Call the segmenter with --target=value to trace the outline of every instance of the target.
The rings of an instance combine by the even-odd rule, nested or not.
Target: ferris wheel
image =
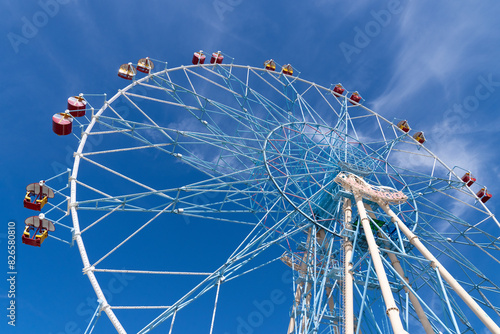
[[[425,147],[424,132],[411,132],[411,120],[389,120],[364,106],[362,97],[339,84],[326,87],[300,78],[290,64],[281,66],[271,59],[260,68],[229,63],[230,57],[219,52],[212,54],[210,63],[204,63],[206,55],[201,51],[193,55],[193,65],[168,68],[166,63],[147,58],[120,67],[119,76],[132,81],[111,98],[83,94],[70,100],[71,115],[64,113],[54,116],[54,130],[63,136],[72,132],[80,136],[70,180],[69,212],[73,223],[73,236],[83,261],[83,273],[87,275],[100,303],[95,314],[105,313],[118,333],[155,331],[173,333],[200,332],[216,333],[233,332],[228,321],[252,291],[273,282],[274,272],[292,272],[289,305],[272,305],[283,309],[282,333],[484,333],[484,329],[500,334],[499,239],[500,224],[484,203],[492,196],[466,169],[449,167]],[[120,295],[106,293],[106,283],[117,273],[133,277]],[[87,117],[79,133],[71,127],[74,117]],[[246,332],[267,332],[247,324]]]

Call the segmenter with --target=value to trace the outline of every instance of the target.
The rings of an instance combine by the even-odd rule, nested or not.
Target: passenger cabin
[[[490,198],[491,200],[492,194],[489,193],[485,187],[484,186],[481,190],[480,189],[476,195],[481,201],[482,203],[486,203]]]
[[[147,58],[143,58],[139,59],[137,66],[137,71],[144,73],[149,74],[150,72],[154,67],[154,63],[148,58],[150,57],[145,57]]]
[[[54,194],[53,190],[46,186],[45,186],[43,180],[38,183],[34,183],[30,184],[26,187],[26,194],[23,203],[24,203],[24,207],[33,210],[37,211],[41,211],[43,207],[48,201],[49,198],[54,198]]]
[[[471,187],[474,183],[476,180],[477,179],[473,177],[470,172],[468,172],[463,175],[462,180],[468,187]]]
[[[408,133],[411,129],[407,121],[408,120],[404,120],[400,121],[397,125],[398,129],[399,128],[406,133]]]
[[[210,62],[212,64],[216,63],[218,64],[222,64],[224,57],[220,51],[219,51],[212,53],[212,54]]]
[[[292,68],[291,64],[287,64],[282,67],[282,72],[287,75],[293,75],[293,66]]]
[[[345,90],[341,84],[340,83],[336,85],[335,86],[333,90],[333,94],[336,96],[341,96],[344,92]]]
[[[354,105],[356,103],[360,103],[360,102],[362,98],[356,90],[350,97],[349,99],[352,100],[349,102]]]
[[[57,113],[55,114],[54,114],[52,119],[53,123],[53,132],[60,136],[65,135],[69,135],[72,131],[72,126],[73,118],[71,114],[63,113]]]
[[[201,49],[199,52],[194,52],[192,60],[193,65],[204,64],[206,57],[206,56]]]
[[[25,228],[22,237],[22,243],[26,244],[31,246],[40,247],[43,242],[48,236],[48,232],[52,232],[55,231],[55,227],[53,223],[49,221],[38,216],[33,216],[26,219],[25,222],[26,227]]]
[[[486,194],[481,198],[481,202],[484,203],[486,203],[490,198],[491,200],[492,194],[488,193],[484,193]]]
[[[68,98],[67,104],[67,108],[69,112],[70,115],[74,117],[81,117],[85,115],[87,102],[83,97],[79,96],[73,96]]]
[[[135,77],[136,73],[136,70],[132,63],[127,63],[129,64],[124,64],[120,66],[118,73],[118,76],[124,79],[131,80]]]
[[[426,140],[423,132],[420,131],[420,132],[415,133],[413,136],[414,139],[421,144],[423,144]]]
[[[264,62],[265,69],[271,71],[275,71],[276,69],[276,64],[274,60],[272,59],[268,60]]]

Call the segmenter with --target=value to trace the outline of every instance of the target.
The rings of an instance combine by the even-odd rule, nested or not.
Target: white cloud
[[[495,33],[485,25],[478,25],[478,22],[485,20],[483,11],[477,10],[471,11],[471,7],[454,7],[452,16],[449,12],[449,8],[434,8],[429,8],[428,4],[416,2],[409,2],[405,11],[404,17],[400,20],[399,33],[395,38],[399,48],[393,66],[392,77],[385,92],[377,99],[372,102],[376,110],[382,110],[388,107],[402,106],[411,99],[419,99],[425,87],[434,82],[443,87],[446,94],[455,92],[458,86],[463,87],[465,83],[457,80],[463,79],[462,75],[476,66],[475,60],[476,52],[475,47],[478,43],[478,35]],[[431,97],[443,99],[443,95]]]

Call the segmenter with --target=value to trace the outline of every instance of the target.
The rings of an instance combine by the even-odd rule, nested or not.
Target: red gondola
[[[488,193],[487,193],[481,198],[481,202],[484,203],[486,203],[490,198],[491,200],[492,194]]]
[[[201,49],[199,52],[194,52],[194,54],[192,60],[193,65],[204,64],[206,57],[206,56]]]
[[[359,103],[360,102],[362,98],[357,91],[355,92],[351,95],[349,99],[352,100],[349,102],[354,105],[355,103]]]
[[[408,122],[405,120],[400,121],[397,125],[398,129],[399,128],[406,133],[407,133],[412,129],[409,126]]]
[[[271,71],[275,71],[276,69],[276,64],[274,60],[272,59],[268,60],[264,62],[265,69]]]
[[[413,137],[414,139],[421,144],[423,144],[426,140],[423,132],[418,132],[413,135]]]
[[[85,115],[87,102],[83,97],[79,96],[73,96],[69,98],[68,97],[67,108],[69,110],[69,114],[74,117],[81,117]]]
[[[282,72],[287,75],[293,75],[293,66],[292,68],[291,64],[287,64],[282,67]]]
[[[223,62],[224,57],[221,53],[220,51],[216,52],[213,52],[211,58],[210,63],[213,64],[215,63],[220,64]]]
[[[55,231],[55,227],[53,223],[43,218],[43,214],[41,214],[42,218],[38,216],[33,216],[26,219],[25,222],[26,227],[25,228],[22,237],[22,243],[32,246],[40,247],[43,242],[47,237],[49,232]]]
[[[132,63],[127,63],[129,64],[124,64],[120,66],[118,73],[118,76],[124,79],[131,80],[135,77],[136,73],[136,70]]]
[[[345,90],[341,84],[340,83],[336,85],[335,86],[333,90],[333,94],[336,96],[341,96],[344,92]]]
[[[469,187],[471,187],[474,183],[476,180],[477,179],[473,177],[470,172],[466,172],[462,178],[462,181]]]
[[[150,57],[145,57],[147,58],[143,58],[139,59],[137,66],[137,71],[139,71],[143,73],[149,74],[152,69],[154,68],[154,63],[148,58]]]
[[[52,128],[54,133],[58,135],[67,135],[71,133],[72,131],[72,126],[73,118],[70,114],[62,113],[57,113],[53,115],[52,119],[53,123],[53,127]]]
[[[489,193],[486,188],[485,189],[484,187],[480,189],[476,195],[481,201],[482,203],[486,203],[490,198],[491,200],[492,194]]]
[[[49,187],[45,186],[43,180],[38,183],[34,183],[30,184],[26,187],[26,194],[23,203],[24,203],[24,207],[33,210],[37,211],[41,211],[43,207],[48,201],[49,198],[54,198],[54,192]]]

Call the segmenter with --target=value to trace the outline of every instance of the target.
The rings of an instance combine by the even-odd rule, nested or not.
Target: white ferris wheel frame
[[[76,240],[83,264],[83,271],[87,276],[94,290],[97,297],[101,302],[101,309],[105,312],[118,333],[122,334],[126,332],[110,306],[107,302],[106,298],[94,273],[94,268],[91,264],[81,234],[78,212],[77,189],[77,181],[82,153],[85,147],[88,137],[97,121],[106,109],[119,97],[137,85],[146,81],[155,76],[159,76],[170,72],[194,68],[203,67],[210,68],[215,66],[211,64],[197,65],[181,66],[162,70],[154,73],[150,73],[139,80],[135,80],[123,89],[118,91],[111,99],[107,100],[99,111],[91,116],[91,120],[83,133],[77,150],[74,155],[74,162],[71,175],[69,180],[70,184],[70,197],[69,206],[73,223],[74,231],[73,239]],[[431,157],[442,166],[447,169],[451,177],[460,180],[460,177],[440,159],[425,146],[417,143],[415,143]],[[221,66],[227,69],[231,72],[233,68],[246,69],[247,73],[254,72],[267,72],[273,74],[279,75],[279,73],[270,72],[262,68],[231,64],[216,65]],[[357,105],[377,117],[377,121],[383,120],[396,131],[402,131],[393,123],[387,119],[363,105]],[[299,81],[315,87],[320,90],[329,91],[329,89],[298,77],[290,77],[295,81]],[[500,224],[485,204],[480,202],[482,208],[495,222],[500,228]],[[476,194],[469,188],[467,189],[472,197]],[[247,84],[248,80],[249,73],[247,74]]]

